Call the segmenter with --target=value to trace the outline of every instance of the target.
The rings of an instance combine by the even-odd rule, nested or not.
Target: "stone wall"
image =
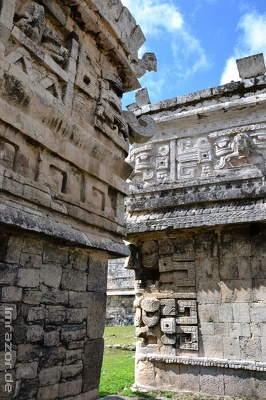
[[[266,101],[266,81],[263,55],[258,55],[239,61],[241,81],[153,104],[142,104],[138,101],[129,107],[135,110],[136,115],[150,115],[157,123],[158,133],[144,145],[133,145],[130,154],[130,159],[134,168],[131,178],[131,186],[127,204],[128,239],[133,245],[128,267],[134,269],[136,277],[135,321],[137,334],[142,340],[137,346],[135,385],[140,388],[182,392],[199,392],[211,395],[241,396],[256,399],[264,399],[266,391],[266,344],[265,339],[266,319],[266,285],[265,262],[266,252],[265,193],[266,129],[265,105]]]
[[[156,69],[156,57],[150,54],[150,65],[146,58],[138,59],[138,50],[145,40],[143,33],[126,7],[118,0],[44,0],[0,0],[0,224],[1,228],[0,249],[1,337],[1,399],[72,399],[81,400],[97,398],[103,347],[102,336],[105,316],[107,265],[108,258],[126,257],[129,253],[122,239],[126,232],[124,218],[124,198],[128,190],[126,180],[131,170],[126,160],[129,142],[135,137],[144,141],[142,126],[133,113],[122,111],[121,100],[123,93],[140,87],[138,79],[147,70]]]
[[[107,296],[106,319],[106,326],[129,325],[133,325],[134,317],[134,311],[133,307],[134,299],[134,278],[135,276],[133,271],[125,268],[125,259],[117,259],[113,260],[110,260],[108,264]]]

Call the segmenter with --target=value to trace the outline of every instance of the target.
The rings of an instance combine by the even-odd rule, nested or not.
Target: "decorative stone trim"
[[[169,364],[178,364],[200,366],[221,368],[240,369],[258,371],[266,371],[266,363],[253,361],[245,361],[222,359],[215,358],[197,357],[184,357],[155,354],[148,354],[142,355],[137,353],[137,361],[161,362]]]

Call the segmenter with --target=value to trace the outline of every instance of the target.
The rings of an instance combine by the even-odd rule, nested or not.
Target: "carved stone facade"
[[[127,266],[135,270],[135,323],[138,336],[142,339],[137,348],[135,385],[142,388],[181,392],[199,392],[211,395],[241,396],[256,399],[264,399],[266,391],[266,264],[265,184],[266,140],[266,79],[264,66],[254,77],[254,64],[259,57],[260,65],[265,65],[261,55],[239,61],[239,65],[250,65],[253,72],[243,72],[244,80],[154,104],[134,104],[129,107],[138,116],[152,116],[157,124],[158,133],[144,145],[133,145],[130,152],[130,161],[133,167],[130,192],[127,201],[127,217],[128,239],[132,244],[132,253]]]
[[[1,399],[63,399],[92,400],[97,397],[103,347],[103,334],[106,300],[107,259],[127,256],[129,253],[121,238],[125,235],[124,210],[124,199],[128,189],[126,180],[132,168],[124,161],[128,153],[128,144],[136,136],[143,141],[143,127],[132,112],[123,114],[121,104],[122,94],[140,87],[138,79],[147,70],[156,69],[156,57],[147,53],[143,60],[138,60],[138,50],[145,40],[142,31],[126,7],[118,0],[36,0],[0,0],[0,223],[1,227],[0,248],[1,337],[0,366]]]

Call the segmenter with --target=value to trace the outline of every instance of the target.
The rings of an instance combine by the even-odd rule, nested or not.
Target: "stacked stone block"
[[[12,335],[11,339],[12,351],[12,367],[13,389],[14,398],[27,400],[31,398],[42,399],[64,398],[85,400],[97,397],[103,345],[102,337],[105,323],[106,290],[108,262],[106,258],[93,255],[91,251],[59,246],[55,247],[52,243],[28,236],[22,237],[11,235],[1,235],[1,333],[6,334],[7,330],[5,309],[12,309],[11,316]],[[6,354],[5,341],[1,343],[1,389],[5,383],[5,358]],[[2,391],[1,398],[10,398],[9,394]],[[94,285],[97,279],[99,285]]]

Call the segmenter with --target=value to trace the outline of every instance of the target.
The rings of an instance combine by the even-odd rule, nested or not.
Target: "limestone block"
[[[41,307],[33,307],[35,308],[30,308],[28,313],[27,320],[28,322],[38,324],[42,324],[43,321],[45,317],[45,310]]]
[[[56,325],[60,325],[65,321],[66,315],[66,308],[63,306],[54,306],[50,305],[46,307],[45,319],[45,323],[47,324]]]
[[[2,287],[1,294],[1,300],[4,302],[18,302],[22,300],[22,288],[14,286],[4,286],[6,287]]]
[[[225,337],[229,336],[229,329],[231,329],[231,324],[225,323],[215,323],[214,326],[214,334],[216,335],[220,335],[221,337],[225,336]]]
[[[62,268],[60,265],[56,264],[43,264],[41,267],[40,276],[40,280],[44,285],[49,286],[54,288],[58,288],[61,282],[62,274]]]
[[[83,357],[83,353],[82,349],[79,349],[75,350],[67,350],[66,353],[66,365],[79,362]]]
[[[42,293],[40,290],[29,289],[25,288],[24,290],[23,288],[23,300],[22,298],[23,303],[35,305],[39,305],[41,301]]]
[[[73,309],[67,309],[66,312],[66,322],[72,324],[72,323],[75,324],[82,323],[87,317],[87,309],[85,308],[75,308]]]
[[[87,291],[95,291],[99,292],[104,293],[106,292],[107,282],[107,275],[108,263],[104,260],[99,260],[91,258],[89,260],[88,279]]]
[[[39,270],[30,268],[29,269],[21,268],[18,272],[17,282],[16,282],[18,286],[21,286],[27,288],[35,288],[39,286],[40,280],[40,274]]]
[[[266,387],[266,374],[265,372],[261,372],[255,371],[255,383],[256,393],[258,398],[263,400],[265,399]]]
[[[233,307],[233,305],[228,303],[226,303],[220,305],[218,311],[219,309],[219,321],[222,322],[234,322]]]
[[[66,352],[65,347],[61,346],[59,347],[51,348],[47,348],[43,349],[42,353],[43,357],[39,359],[39,367],[40,369],[44,369],[58,365],[62,364],[66,357]]]
[[[222,370],[214,367],[209,368],[207,367],[200,367],[200,389],[201,393],[206,393],[209,395],[223,395],[224,393],[224,385],[223,374]]]
[[[32,379],[36,378],[37,374],[38,362],[33,362],[29,363],[17,363],[16,368],[16,379]]]
[[[58,304],[67,305],[68,303],[68,291],[62,291],[57,289],[42,287],[42,302],[45,304],[50,304],[54,305]]]
[[[40,387],[38,390],[37,399],[40,400],[45,400],[49,399],[53,400],[54,399],[58,399],[59,393],[59,383],[56,383],[56,384],[49,386]]]
[[[243,79],[259,76],[264,74],[266,70],[265,67],[263,53],[243,58],[236,60],[236,62],[240,78]]]
[[[200,355],[207,357],[224,358],[224,352],[223,341],[221,337],[212,335],[208,335],[203,336],[199,336],[199,343],[202,343],[199,347],[200,351]]]
[[[71,271],[63,271],[61,285],[62,289],[78,291],[85,291],[87,286],[87,274],[81,271],[73,270],[69,270]]]
[[[27,344],[19,344],[17,348],[17,361],[23,363],[35,361],[38,361],[38,347],[37,345]]]
[[[30,268],[34,268],[38,269],[41,267],[42,263],[42,259],[41,255],[36,254],[22,253],[21,254],[20,263],[23,267]]]
[[[19,263],[22,249],[23,244],[23,240],[21,238],[15,237],[10,237],[8,243],[7,253],[5,258],[6,262],[11,263]]]
[[[67,396],[74,396],[80,393],[82,389],[82,379],[77,379],[79,380],[73,380],[61,383],[60,382],[59,389],[59,398],[64,398]]]
[[[237,370],[239,371],[232,370],[224,370],[225,395],[236,396],[241,396],[245,397],[256,398],[255,382],[254,377],[254,373],[249,371]]]
[[[141,302],[141,307],[144,311],[149,312],[154,312],[159,310],[160,305],[160,301],[158,299],[150,298],[144,298]]]
[[[219,322],[219,311],[217,305],[213,304],[199,304],[198,307],[198,312],[200,323],[212,323]]]
[[[30,325],[27,330],[27,341],[32,342],[37,342],[43,339],[44,334],[44,330],[42,326],[38,325]]]
[[[63,265],[68,263],[68,253],[67,249],[58,247],[56,247],[52,245],[45,244],[44,246],[43,263],[46,264],[61,264]]]
[[[54,385],[52,384],[58,383],[61,377],[62,367],[63,366],[57,366],[53,367],[44,369],[39,372],[39,378],[41,386]]]
[[[80,374],[82,374],[81,373],[83,369],[83,364],[73,364],[71,365],[63,366],[62,371],[62,379],[71,378]]]
[[[79,340],[84,338],[86,334],[86,329],[84,325],[63,325],[61,331],[61,341],[63,342],[70,343],[68,342]]]
[[[49,347],[54,347],[58,345],[60,341],[60,333],[58,331],[54,330],[55,331],[44,332],[44,346]]]
[[[17,276],[18,271],[18,267],[16,266],[4,264],[1,263],[0,266],[0,284],[2,285],[6,284],[7,285],[12,285],[15,283]]]
[[[17,318],[14,322],[13,320],[12,326],[14,330],[13,333],[13,342],[16,344],[24,343],[26,342],[27,330],[27,325],[24,319],[24,318],[19,317],[21,318]]]
[[[233,307],[234,320],[235,322],[246,323],[250,323],[250,304],[248,303],[236,303],[232,305],[234,306]]]
[[[266,318],[266,309],[265,304],[261,303],[253,303],[251,306],[250,310],[251,322],[260,323],[261,323],[265,322]]]
[[[104,342],[103,339],[98,339],[96,340],[90,340],[86,342],[85,347],[84,360],[83,383],[83,391],[86,392],[90,390],[98,388],[100,377],[100,373],[102,362],[102,358],[104,346]]]
[[[252,337],[241,337],[240,340],[240,353],[241,359],[253,360],[257,360],[261,361],[261,356],[262,352],[261,345],[261,338]]]
[[[220,339],[223,341],[224,349],[224,358],[231,359],[240,359],[240,349],[239,338],[235,338],[231,337],[230,338],[226,338]]]
[[[136,362],[135,379],[136,384],[142,385],[147,387],[156,387],[155,374],[155,368],[152,362],[146,361],[137,360]]]
[[[87,307],[88,305],[89,298],[89,294],[80,292],[69,291],[69,303],[71,307],[75,307],[80,308]]]
[[[87,334],[88,338],[93,339],[97,339],[102,337],[104,331],[105,321],[106,299],[106,295],[99,293],[88,293],[88,300],[87,305],[88,309],[87,330]]]
[[[200,390],[200,380],[199,367],[197,366],[184,365],[180,365],[180,391],[186,391],[189,386],[189,390],[195,392],[199,392]]]

